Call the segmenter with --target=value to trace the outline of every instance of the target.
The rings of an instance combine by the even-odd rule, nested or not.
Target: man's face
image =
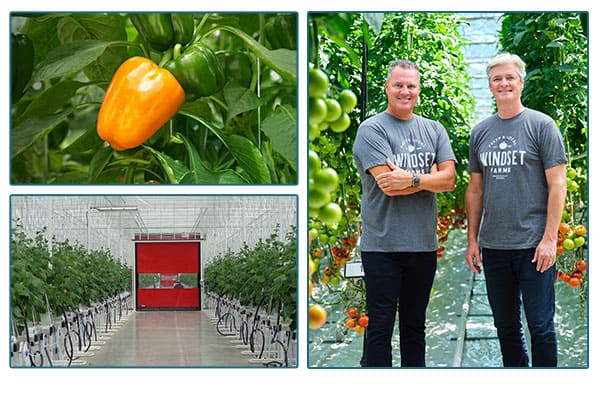
[[[420,92],[420,86],[418,72],[417,70],[399,67],[395,67],[390,75],[389,79],[385,83],[385,90],[388,100],[388,110],[395,116],[401,119],[405,117],[410,118],[419,96]]]
[[[516,66],[511,63],[497,65],[490,70],[489,86],[490,90],[497,103],[511,103],[516,101],[520,101],[521,94],[524,86],[524,83],[518,75]]]

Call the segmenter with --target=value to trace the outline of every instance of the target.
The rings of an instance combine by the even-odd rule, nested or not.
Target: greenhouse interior
[[[10,366],[17,367],[290,367],[297,363],[296,317],[297,285],[297,197],[280,195],[260,196],[231,196],[63,195],[14,195],[10,197],[11,220],[11,341]]]
[[[361,122],[387,109],[389,92],[383,90],[390,62],[407,58],[418,66],[421,86],[414,113],[440,122],[446,129],[456,157],[456,181],[452,192],[437,193],[438,218],[437,231],[437,269],[427,308],[425,331],[426,343],[425,366],[437,368],[497,368],[503,366],[501,350],[492,312],[488,301],[485,274],[475,275],[466,264],[467,230],[465,194],[469,180],[469,152],[471,132],[474,126],[497,112],[486,69],[491,58],[502,52],[517,54],[525,61],[527,72],[521,97],[525,106],[550,115],[558,124],[567,148],[567,196],[561,219],[562,230],[557,233],[554,324],[558,343],[558,367],[587,368],[589,364],[588,244],[586,235],[588,223],[588,64],[587,57],[588,12],[552,12],[513,13],[504,12],[430,13],[426,12],[326,13],[309,13],[309,134],[309,238],[308,366],[312,368],[360,368],[367,365],[365,341],[369,330],[369,319],[361,257],[361,207],[364,203],[362,183],[353,159],[353,145]],[[335,201],[344,211],[337,224],[328,224],[322,213],[327,201]],[[402,367],[398,316],[392,338],[392,367]],[[332,122],[329,103],[339,103],[344,123]],[[328,188],[322,176],[340,175],[338,187]],[[523,310],[521,323],[528,336],[527,321]],[[563,96],[566,87],[573,90]]]

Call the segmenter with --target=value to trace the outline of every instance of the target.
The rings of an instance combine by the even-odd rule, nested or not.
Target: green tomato
[[[339,205],[332,202],[325,205],[319,209],[319,218],[325,225],[329,226],[336,225],[341,219],[342,215],[342,211]]]
[[[567,238],[566,240],[565,238],[562,244],[565,250],[573,250],[575,247],[575,242],[571,239]],[[319,214],[320,216],[320,213]]]
[[[336,189],[339,184],[339,178],[337,172],[332,168],[328,167],[320,170],[314,174],[314,184],[316,188],[323,191],[328,193]]]
[[[321,166],[321,162],[319,156],[315,151],[311,150],[309,150],[308,162],[309,172],[309,176],[312,176],[311,177],[320,170]]]
[[[325,118],[326,121],[331,122],[335,121],[340,118],[340,117],[342,113],[342,109],[340,105],[337,100],[330,98],[326,98],[327,112],[327,114]]]
[[[317,124],[310,123],[309,126],[309,140],[311,141],[319,137],[321,132],[320,128],[319,130],[319,125]]]
[[[340,117],[336,120],[330,123],[330,127],[334,132],[338,133],[346,131],[349,128],[351,121],[347,113],[342,113]]]
[[[575,180],[568,178],[567,179],[567,190],[570,192],[575,192],[579,191],[579,185]]]
[[[309,190],[309,208],[315,209],[319,209],[330,201],[329,193],[320,189],[312,186]]]
[[[578,236],[573,239],[574,245],[576,247],[580,247],[584,245],[585,243],[585,238],[582,236]],[[563,248],[564,246],[564,241],[563,243]]]
[[[319,239],[320,243],[324,245],[327,244],[329,237],[326,233],[322,233],[319,235]]]
[[[314,68],[309,68],[309,97],[320,97],[326,95],[329,84],[329,80],[326,74],[322,70],[312,67]]]
[[[327,105],[323,97],[311,97],[309,100],[309,120],[310,124],[317,124],[317,125],[323,121],[327,115]]]
[[[338,101],[343,111],[344,112],[348,113],[356,107],[357,103],[357,98],[355,94],[350,89],[344,89],[338,97]]]

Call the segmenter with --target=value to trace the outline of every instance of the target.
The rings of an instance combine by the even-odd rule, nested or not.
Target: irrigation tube
[[[86,309],[78,309],[65,308],[60,316],[53,317],[50,309],[48,309],[48,319],[42,318],[42,322],[24,320],[24,331],[19,334],[14,317],[11,317],[12,331],[10,361],[10,367],[70,367],[74,365],[86,365],[84,361],[78,360],[82,355],[90,356],[94,354],[86,350],[99,349],[104,342],[97,340],[99,335],[96,326],[96,320],[101,327],[105,323],[111,329],[122,326],[116,322],[128,314],[130,293],[122,293],[101,303],[97,303]],[[25,315],[22,309],[21,314]]]
[[[232,342],[237,347],[244,349],[241,353],[248,358],[248,362],[254,364],[261,364],[267,367],[277,367],[295,365],[295,353],[293,348],[296,338],[295,332],[291,330],[287,324],[281,323],[281,304],[276,313],[270,313],[262,308],[266,299],[262,299],[257,307],[250,306],[244,307],[237,302],[212,293],[205,293],[205,307],[209,313],[215,315],[211,319],[218,333],[226,337],[238,336]]]

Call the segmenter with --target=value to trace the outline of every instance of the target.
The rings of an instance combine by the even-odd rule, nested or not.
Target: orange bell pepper
[[[98,135],[110,144],[112,148],[119,151],[133,148],[142,144],[175,115],[185,100],[185,92],[174,76],[167,70],[160,67],[148,58],[136,56],[125,61],[118,69],[114,75],[107,90],[98,115],[97,128]]]

